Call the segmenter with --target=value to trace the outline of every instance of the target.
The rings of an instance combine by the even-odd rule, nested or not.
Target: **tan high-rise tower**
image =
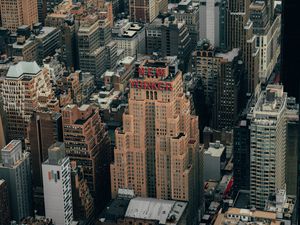
[[[123,128],[116,130],[116,147],[114,153],[114,162],[111,167],[112,196],[116,197],[119,188],[124,188],[133,189],[136,195],[144,197],[155,197],[161,199],[168,199],[189,201],[190,210],[195,213],[199,205],[199,195],[201,191],[199,187],[199,142],[198,117],[191,115],[190,106],[190,102],[183,92],[182,77],[182,73],[177,68],[176,61],[173,56],[163,60],[146,60],[141,63],[137,69],[136,78],[130,80],[130,92],[128,112],[124,113],[123,118]]]
[[[17,28],[22,25],[28,25],[32,27],[34,23],[38,22],[38,13],[37,0],[0,0],[1,12],[1,16],[2,26],[10,30],[11,31],[16,31]]]

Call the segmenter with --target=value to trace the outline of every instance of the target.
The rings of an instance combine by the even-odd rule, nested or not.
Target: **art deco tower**
[[[199,186],[199,144],[198,117],[191,115],[190,102],[183,92],[182,77],[182,73],[177,69],[178,65],[175,57],[170,57],[162,60],[146,60],[141,63],[137,69],[135,78],[130,80],[130,87],[129,107],[127,112],[123,116],[123,125],[122,129],[116,130],[116,145],[114,153],[114,162],[111,166],[111,174],[112,196],[116,197],[119,188],[126,188],[133,189],[137,196],[189,201],[190,209],[194,212],[198,208],[200,191]]]

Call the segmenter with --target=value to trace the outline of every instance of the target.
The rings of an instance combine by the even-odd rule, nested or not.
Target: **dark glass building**
[[[300,100],[300,71],[298,65],[300,61],[300,56],[299,52],[300,48],[300,29],[299,31],[300,24],[300,20],[297,19],[299,12],[300,4],[300,0],[282,0],[282,31],[281,54],[281,72],[280,76],[286,92],[289,94],[287,95],[295,97],[298,104]],[[298,156],[298,199],[300,195],[300,160]],[[298,201],[298,216],[300,212],[300,205]],[[300,151],[300,145],[298,145],[298,154]],[[300,133],[300,127],[298,131]]]
[[[282,31],[281,68],[281,82],[283,83],[285,91],[288,93],[288,96],[296,97],[298,103],[300,99],[300,72],[299,68],[300,56],[299,52],[300,48],[300,21],[298,17],[300,5],[300,0],[282,0],[283,7],[282,14]]]
[[[233,171],[234,179],[234,188],[237,193],[240,190],[250,190],[250,136],[249,121],[245,119],[241,119],[238,124],[234,129],[234,134],[233,157],[233,161],[234,167]]]

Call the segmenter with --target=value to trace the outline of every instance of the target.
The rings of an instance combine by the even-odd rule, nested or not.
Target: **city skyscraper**
[[[2,161],[0,165],[0,179],[4,179],[7,183],[8,190],[9,196],[9,202],[11,215],[11,219],[19,222],[23,218],[32,215],[32,189],[31,180],[30,161],[30,157],[28,152],[23,152],[22,147],[21,141],[17,140],[13,140],[1,150],[1,155]]]
[[[185,21],[186,27],[187,25],[188,30],[191,40],[191,45],[194,50],[200,37],[200,29],[201,25],[199,22],[200,13],[199,12],[199,8],[200,8],[199,4],[192,4],[195,3],[191,0],[181,0],[177,6],[171,9],[172,16],[173,14],[177,20],[181,22]]]
[[[177,65],[172,64],[172,57],[158,60],[145,60],[139,65],[134,78],[130,80],[130,93],[127,112],[123,114],[123,127],[115,131],[116,141],[116,146],[114,152],[114,162],[111,166],[111,179],[112,195],[115,199],[120,188],[132,189],[137,196],[188,201],[190,210],[191,220],[196,219],[196,215],[200,199],[199,162],[200,156],[199,151],[199,141],[198,118],[190,113],[190,102],[183,91],[182,75],[181,71],[177,69]]]
[[[31,157],[32,165],[32,179],[34,194],[34,206],[38,213],[40,215],[44,213],[43,185],[42,168],[42,163],[48,159],[48,148],[53,144],[58,141],[63,141],[62,130],[62,121],[61,114],[56,112],[46,111],[38,111],[34,112],[30,120],[28,132],[28,138],[30,146]]]
[[[298,172],[299,168],[298,167],[300,153],[299,151],[300,139],[299,128],[300,130],[299,117],[299,105],[295,103],[296,101],[295,97],[290,97],[287,101],[287,106],[288,110],[287,117],[287,131],[286,135],[287,139],[286,156],[286,191],[287,195],[297,196],[297,188],[299,180],[298,176]]]
[[[249,122],[246,118],[242,118],[239,122],[238,120],[238,125],[234,127],[233,132],[233,168],[234,184],[234,188],[236,192],[240,190],[250,190],[250,135]]]
[[[241,102],[241,97],[240,96],[243,83],[244,71],[244,64],[242,60],[240,49],[236,48],[229,51],[220,51],[207,41],[203,41],[193,53],[192,58],[193,71],[195,75],[200,81],[200,85],[203,90],[205,101],[207,108],[208,114],[206,119],[209,121],[211,127],[218,129],[231,128],[234,126],[239,110]]]
[[[156,52],[162,56],[177,56],[180,61],[179,65],[181,69],[187,69],[190,61],[190,55],[193,49],[192,48],[191,36],[187,25],[185,21],[186,20],[178,19],[173,15],[162,15],[161,17],[157,18],[147,27],[146,32],[146,52],[149,54]]]
[[[45,206],[45,210],[46,218],[51,218],[55,225],[71,225],[73,220],[72,190],[71,185],[71,170],[70,159],[65,156],[65,151],[64,144],[60,142],[56,142],[56,143],[49,147],[48,158],[42,165],[43,181],[44,196]]]
[[[9,197],[7,183],[5,180],[1,179],[0,180],[0,216],[1,214],[0,221],[0,225],[6,225],[10,223],[10,214],[9,201]]]
[[[83,105],[79,107],[75,105],[68,105],[62,109],[64,144],[65,142],[66,153],[70,158],[71,161],[75,161],[78,166],[82,167],[85,178],[87,181],[88,186],[98,210],[105,206],[105,205],[110,198],[110,172],[109,168],[111,160],[112,154],[110,147],[108,136],[103,123],[101,121],[98,109],[94,108],[90,105]]]
[[[283,83],[285,90],[288,94],[288,96],[296,97],[298,103],[300,100],[300,78],[299,80],[300,73],[298,68],[298,64],[300,60],[300,56],[295,49],[300,49],[300,41],[299,43],[300,35],[300,30],[295,28],[300,26],[300,20],[295,19],[299,13],[298,9],[300,8],[300,1],[294,0],[287,1],[282,1],[282,22],[281,24],[282,28],[281,32],[282,36],[281,49],[281,73],[280,71],[281,82]]]
[[[287,141],[286,137],[287,131],[287,121],[286,117],[288,109],[287,108],[287,94],[283,90],[283,86],[279,85],[268,85],[265,91],[262,91],[252,111],[249,115],[251,117],[250,124],[250,205],[258,209],[264,209],[266,201],[271,193],[275,193],[277,189],[284,189],[286,184],[286,157]]]
[[[129,3],[129,12],[131,21],[137,22],[150,23],[154,20],[157,15],[156,14],[156,0],[148,1],[150,0],[130,0]]]
[[[235,123],[240,109],[240,105],[242,101],[240,95],[242,92],[242,80],[244,73],[244,64],[241,58],[241,54],[240,49],[236,48],[229,51],[217,53],[215,57],[219,59],[219,68],[218,75],[216,81],[215,109],[214,110],[215,115],[213,117],[213,128],[220,129],[232,129]]]
[[[79,65],[80,69],[84,72],[89,72],[95,76],[95,80],[97,83],[100,81],[100,77],[105,71],[105,65],[106,61],[105,56],[105,48],[99,44],[101,44],[100,40],[100,26],[99,21],[97,16],[93,15],[90,15],[85,18],[81,20],[80,26],[77,33],[77,42],[79,61]]]
[[[24,25],[28,25],[32,28],[33,24],[38,22],[38,9],[37,0],[1,0],[0,3],[1,18],[2,26],[14,32],[19,26]]]
[[[5,77],[1,77],[0,82],[0,90],[3,100],[3,108],[7,116],[8,140],[17,139],[21,140],[25,138],[27,133],[27,127],[34,110],[41,108],[49,108],[53,105],[57,106],[58,102],[55,104],[54,94],[51,86],[49,74],[47,69],[39,67],[36,62],[19,62],[18,64],[10,66],[10,67]]]
[[[256,46],[259,50],[259,70],[258,68],[259,78],[260,82],[265,83],[269,78],[278,62],[278,58],[280,54],[280,40],[279,42],[281,31],[281,15],[274,16],[274,10],[275,9],[271,8],[273,0],[270,1],[267,0],[263,1],[253,1],[250,5],[250,18],[253,23],[253,32],[256,36]]]
[[[259,50],[256,46],[256,37],[253,33],[253,23],[250,19],[250,11],[249,7],[251,2],[250,0],[233,0],[229,2],[228,29],[228,45],[230,49],[235,48],[240,48],[242,52],[242,57],[245,64],[245,69],[247,74],[246,85],[246,92],[253,93],[255,90],[259,81],[258,76],[259,57],[258,56]]]
[[[227,45],[227,32],[228,32],[227,28],[228,10],[227,12],[228,5],[227,0],[200,0],[200,10],[199,14],[200,14],[199,20],[200,26],[200,39],[208,39],[214,47],[220,47],[226,49]]]

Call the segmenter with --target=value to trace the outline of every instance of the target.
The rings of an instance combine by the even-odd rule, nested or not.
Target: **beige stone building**
[[[55,100],[50,81],[49,73],[47,69],[39,67],[36,62],[19,62],[19,63],[10,67],[5,78],[0,80],[0,88],[3,99],[3,108],[7,115],[8,139],[23,139],[26,135],[27,126],[34,110],[43,108],[47,108],[51,105],[50,109],[57,110],[56,98]]]
[[[116,145],[114,153],[114,162],[111,166],[111,175],[112,197],[116,197],[119,188],[124,188],[133,189],[137,196],[146,197],[153,197],[161,199],[189,201],[189,207],[194,213],[198,207],[200,191],[199,184],[199,142],[198,117],[191,115],[190,106],[190,102],[183,91],[182,74],[175,65],[170,62],[171,58],[156,61],[150,60],[143,61],[139,66],[135,75],[136,78],[130,80],[130,88],[129,107],[127,112],[123,114],[123,128],[115,131],[116,139]]]
[[[1,16],[2,26],[10,30],[11,31],[16,31],[17,28],[22,25],[27,25],[31,26],[31,29],[34,23],[38,22],[38,15],[37,0],[1,0],[0,2]]]

